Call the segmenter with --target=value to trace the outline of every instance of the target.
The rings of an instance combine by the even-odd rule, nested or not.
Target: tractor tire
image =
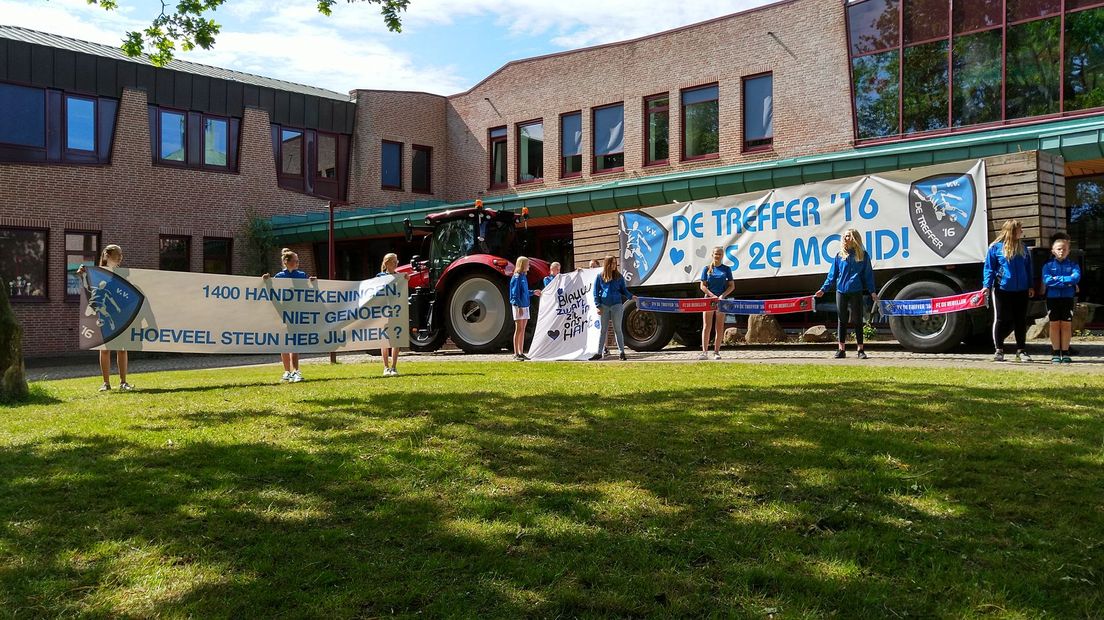
[[[447,297],[448,301],[445,308],[448,335],[458,347],[466,353],[481,354],[498,352],[510,343],[514,328],[508,296],[506,279],[481,272],[474,272],[460,278],[451,288]]]
[[[670,316],[660,313],[638,310],[636,300],[632,299],[625,303],[623,317],[623,328],[625,339],[625,344],[634,351],[643,352],[657,351],[662,349],[670,343],[675,329],[675,322]]]
[[[909,351],[925,353],[944,353],[959,345],[968,332],[970,319],[965,312],[940,315],[920,316],[911,317],[899,316],[890,317],[890,328],[895,338]],[[924,280],[905,285],[893,298],[903,300],[942,297],[960,293],[943,282]]]
[[[700,348],[701,344],[701,337],[702,331],[701,322],[700,320],[693,324],[688,321],[684,321],[675,327],[674,340],[679,345],[695,349]]]
[[[444,329],[438,329],[432,332],[410,333],[410,350],[417,352],[434,352],[440,349],[443,345],[448,335]]]

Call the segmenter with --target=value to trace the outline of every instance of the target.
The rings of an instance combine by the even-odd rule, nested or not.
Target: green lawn
[[[615,364],[417,363],[403,366],[404,377],[383,379],[377,365],[306,366],[306,383],[276,385],[277,367],[135,375],[140,392],[96,394],[97,379],[48,382],[31,405],[0,410],[0,616],[257,617],[500,617],[709,616],[730,617],[1103,617],[1104,606],[1104,375],[1071,373],[721,364]]]

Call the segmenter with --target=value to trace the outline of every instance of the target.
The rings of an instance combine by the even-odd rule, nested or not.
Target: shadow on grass
[[[31,382],[28,386],[28,396],[24,400],[12,402],[0,400],[0,407],[7,408],[16,408],[28,406],[38,406],[56,404],[61,402],[48,387],[37,382]]]
[[[1016,391],[943,385],[918,386],[848,381],[788,388],[655,389],[633,394],[547,394],[540,399],[482,391],[405,393],[303,400],[293,414],[258,406],[242,412],[200,411],[180,415],[185,424],[204,428],[258,421],[297,427],[302,448],[263,442],[189,441],[159,449],[119,439],[63,435],[0,451],[0,540],[8,558],[0,575],[10,609],[23,613],[228,616],[374,616],[394,613],[460,617],[722,615],[762,617],[764,608],[782,608],[789,617],[961,616],[988,613],[995,605],[1010,614],[1093,616],[1102,609],[1099,552],[1104,530],[1099,514],[1104,487],[1100,474],[1101,398],[1093,392],[1026,388]],[[146,581],[186,582],[170,596],[143,596]]]

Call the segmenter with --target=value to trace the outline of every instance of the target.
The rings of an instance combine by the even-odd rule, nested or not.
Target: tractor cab
[[[399,271],[410,274],[411,347],[419,352],[437,350],[448,336],[465,352],[495,352],[508,343],[512,328],[507,291],[509,278],[513,275],[513,260],[525,251],[525,244],[517,229],[519,223],[524,224],[528,214],[485,209],[478,200],[476,206],[432,214],[416,225],[405,219],[404,228],[408,242],[417,230],[425,232],[421,253]],[[533,258],[528,276],[531,288],[539,288],[544,276],[548,274],[548,263]]]

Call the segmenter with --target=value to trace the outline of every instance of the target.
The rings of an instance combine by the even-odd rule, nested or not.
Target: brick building
[[[397,250],[405,261],[418,250],[402,240],[402,221],[481,199],[493,209],[530,210],[531,253],[570,264],[605,254],[617,246],[610,227],[618,210],[980,157],[991,157],[990,213],[1023,219],[1029,240],[1042,244],[1056,230],[1068,230],[1087,255],[1083,297],[1099,303],[1104,296],[1104,142],[1104,1],[1077,0],[1006,3],[975,0],[783,0],[770,5],[639,39],[510,62],[466,92],[444,97],[426,93],[356,90],[349,95],[183,62],[159,70],[106,47],[16,28],[0,28],[0,268],[24,327],[30,355],[75,349],[76,304],[67,294],[67,272],[102,243],[120,242],[131,266],[245,273],[243,231],[249,212],[271,219],[279,242],[298,248],[308,270],[327,272],[328,199],[343,200],[334,221],[338,278],[373,276],[383,253]]]

